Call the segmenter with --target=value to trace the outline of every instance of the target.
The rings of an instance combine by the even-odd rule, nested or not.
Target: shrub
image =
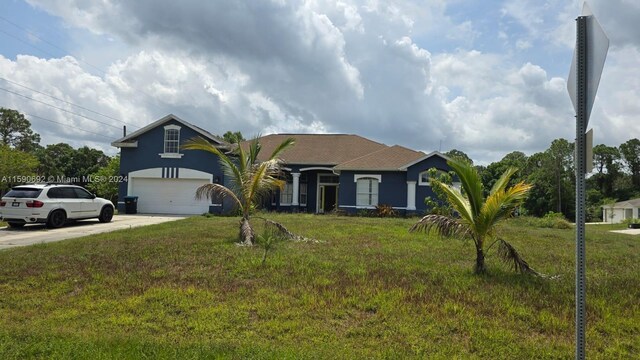
[[[573,227],[572,223],[567,220],[562,213],[549,212],[542,218],[538,219],[538,227],[560,229],[570,229]]]
[[[397,217],[398,215],[397,211],[395,211],[391,205],[383,204],[378,204],[380,205],[376,205],[375,212],[376,216],[379,217]]]

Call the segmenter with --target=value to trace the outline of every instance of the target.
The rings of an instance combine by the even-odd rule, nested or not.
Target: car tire
[[[49,218],[48,216],[47,226],[51,228],[59,228],[63,226],[66,222],[67,217],[65,212],[62,210],[54,210],[54,211],[50,213]]]
[[[8,226],[11,228],[20,228],[24,227],[25,223],[17,222],[8,222]]]
[[[111,221],[113,217],[114,213],[114,209],[110,206],[104,206],[102,209],[98,218],[101,223],[107,223]]]

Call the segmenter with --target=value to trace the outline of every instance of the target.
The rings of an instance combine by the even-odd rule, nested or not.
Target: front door
[[[326,213],[334,210],[336,206],[337,202],[338,187],[335,185],[320,185],[320,194],[319,213]]]

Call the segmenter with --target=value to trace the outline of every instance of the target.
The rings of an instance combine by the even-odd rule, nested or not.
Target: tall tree
[[[520,256],[513,246],[499,237],[496,225],[502,220],[512,216],[514,211],[526,197],[531,186],[522,182],[508,188],[509,181],[518,169],[509,168],[494,185],[487,197],[485,198],[481,179],[475,168],[463,161],[450,160],[448,163],[460,180],[465,194],[453,186],[432,180],[432,184],[442,189],[447,195],[448,201],[460,217],[433,214],[423,217],[412,227],[411,231],[423,230],[428,232],[433,230],[444,236],[457,236],[473,240],[476,250],[476,259],[474,270],[476,274],[486,273],[485,258],[487,252],[494,244],[498,244],[498,252],[503,260],[514,265],[516,271],[532,273],[537,274]]]
[[[460,150],[456,149],[451,149],[451,150],[443,154],[446,156],[451,159],[462,161],[466,162],[472,165],[473,165],[473,161],[467,154]]]
[[[36,174],[35,172],[38,165],[38,160],[31,154],[15,149],[10,148],[8,145],[0,144],[0,194],[2,194],[13,185],[26,182],[33,182],[30,178]]]
[[[32,152],[37,148],[40,140],[40,135],[32,131],[31,124],[24,116],[24,115],[15,110],[0,107],[0,143],[25,152]]]
[[[616,148],[601,144],[593,147],[593,157],[595,174],[592,177],[596,184],[598,189],[604,197],[613,197],[614,185],[621,174],[620,171],[620,151]]]
[[[87,147],[86,145],[74,151],[73,154],[71,165],[68,169],[67,176],[75,178],[80,178],[87,177],[105,166],[109,163],[110,158],[100,150]]]
[[[230,131],[228,131],[223,134],[223,139],[227,142],[232,144],[243,141],[245,140],[241,132],[239,131],[234,132]]]
[[[196,198],[201,198],[215,199],[219,197],[227,197],[233,200],[242,214],[239,229],[239,241],[246,245],[253,245],[255,241],[255,233],[250,222],[250,215],[264,197],[270,195],[271,191],[284,188],[284,181],[280,179],[282,161],[279,157],[285,150],[294,145],[294,138],[289,138],[279,144],[266,161],[259,162],[258,158],[261,150],[261,146],[257,138],[251,141],[248,148],[243,147],[240,141],[236,137],[233,143],[236,145],[233,151],[233,157],[229,156],[217,148],[204,138],[198,137],[188,141],[182,148],[189,150],[203,150],[215,154],[218,158],[225,175],[230,181],[230,187],[215,183],[202,185],[197,189]]]
[[[525,154],[519,151],[514,151],[504,156],[500,161],[489,164],[483,171],[479,171],[482,177],[483,184],[486,184],[486,189],[490,189],[493,185],[507,169],[514,167],[520,169],[524,169],[528,158]],[[520,174],[515,174],[511,181],[512,183],[520,181],[522,176],[517,176]]]
[[[632,185],[637,188],[640,187],[640,140],[634,138],[620,145],[620,152],[621,154],[627,169],[631,175]]]
[[[574,149],[574,145],[563,138],[554,140],[547,151],[550,168],[555,179],[554,180],[556,192],[555,196],[556,204],[556,212],[562,213],[569,218],[573,211],[568,209],[576,207],[569,200],[573,198],[570,194],[574,193],[572,185],[575,179],[574,172],[574,163],[573,159]]]
[[[113,179],[117,179],[119,172],[120,157],[118,155],[110,158],[105,166],[103,166],[89,175],[91,182],[87,183],[87,188],[94,192],[99,196],[110,200],[115,203],[117,199],[119,182]]]
[[[56,144],[48,145],[44,148],[41,148],[36,151],[36,155],[40,163],[38,170],[39,175],[47,177],[54,176],[54,177],[69,176],[73,165],[73,161],[75,153],[75,149],[66,143],[60,143]]]

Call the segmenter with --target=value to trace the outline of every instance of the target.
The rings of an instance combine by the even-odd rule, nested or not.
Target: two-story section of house
[[[223,203],[204,199],[195,199],[196,188],[207,183],[223,183],[224,177],[216,156],[208,152],[195,150],[185,151],[180,148],[186,141],[199,135],[218,147],[226,149],[230,146],[218,137],[171,114],[113,142],[112,146],[120,148],[120,175],[127,180],[119,184],[118,210],[124,214],[124,196],[137,196],[137,209],[139,213],[164,214],[196,214],[221,212]]]

